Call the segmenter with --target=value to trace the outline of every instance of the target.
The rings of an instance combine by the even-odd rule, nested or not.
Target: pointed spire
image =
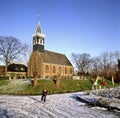
[[[39,20],[38,25],[36,30],[36,34],[37,32],[40,33],[41,33],[40,22]]]
[[[40,25],[40,21],[39,19],[38,23],[35,34],[31,36],[34,37],[38,36],[44,38],[46,37],[44,36],[46,35],[42,34]]]

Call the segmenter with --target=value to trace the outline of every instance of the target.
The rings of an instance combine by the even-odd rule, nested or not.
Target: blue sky
[[[40,15],[40,21],[41,25],[42,33],[46,35],[45,42],[45,49],[65,54],[70,58],[71,53],[89,53],[92,57],[100,55],[103,52],[113,52],[117,50],[120,51],[120,0],[0,0],[0,36],[13,36],[21,40],[21,42],[29,44],[32,46],[32,36],[35,32],[38,22],[38,15]]]

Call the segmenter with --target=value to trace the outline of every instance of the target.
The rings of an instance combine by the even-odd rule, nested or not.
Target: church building
[[[65,54],[61,54],[56,52],[48,51],[50,50],[45,50],[45,36],[41,31],[40,22],[38,22],[37,28],[35,34],[31,37],[33,37],[33,50],[30,56],[29,62],[28,63],[28,67],[27,76],[29,77],[33,77],[35,73],[36,73],[38,77],[47,78],[52,78],[57,76],[57,74],[61,74],[59,75],[63,78],[72,78],[74,71],[74,69],[71,63],[68,59]]]

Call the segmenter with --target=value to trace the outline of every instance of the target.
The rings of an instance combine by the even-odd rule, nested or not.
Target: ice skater
[[[41,102],[42,101],[46,102],[44,101],[46,101],[46,97],[48,92],[45,88],[42,92]]]

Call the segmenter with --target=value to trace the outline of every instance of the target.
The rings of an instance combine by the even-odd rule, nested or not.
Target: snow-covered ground
[[[47,96],[47,101],[44,103],[40,101],[41,97],[41,95],[39,96],[19,96],[5,95],[1,95],[0,98],[0,118],[120,118],[120,112],[114,111],[109,111],[106,109],[105,108],[93,107],[88,106],[84,103],[82,103],[75,98],[78,96],[79,96],[80,92],[75,93],[57,94]]]
[[[89,105],[96,106],[105,107],[103,108],[108,108],[110,110],[116,110],[120,111],[120,87],[115,87],[117,88],[107,88],[98,90],[88,91],[84,92],[84,93],[79,95],[78,98],[79,100],[88,104]]]

